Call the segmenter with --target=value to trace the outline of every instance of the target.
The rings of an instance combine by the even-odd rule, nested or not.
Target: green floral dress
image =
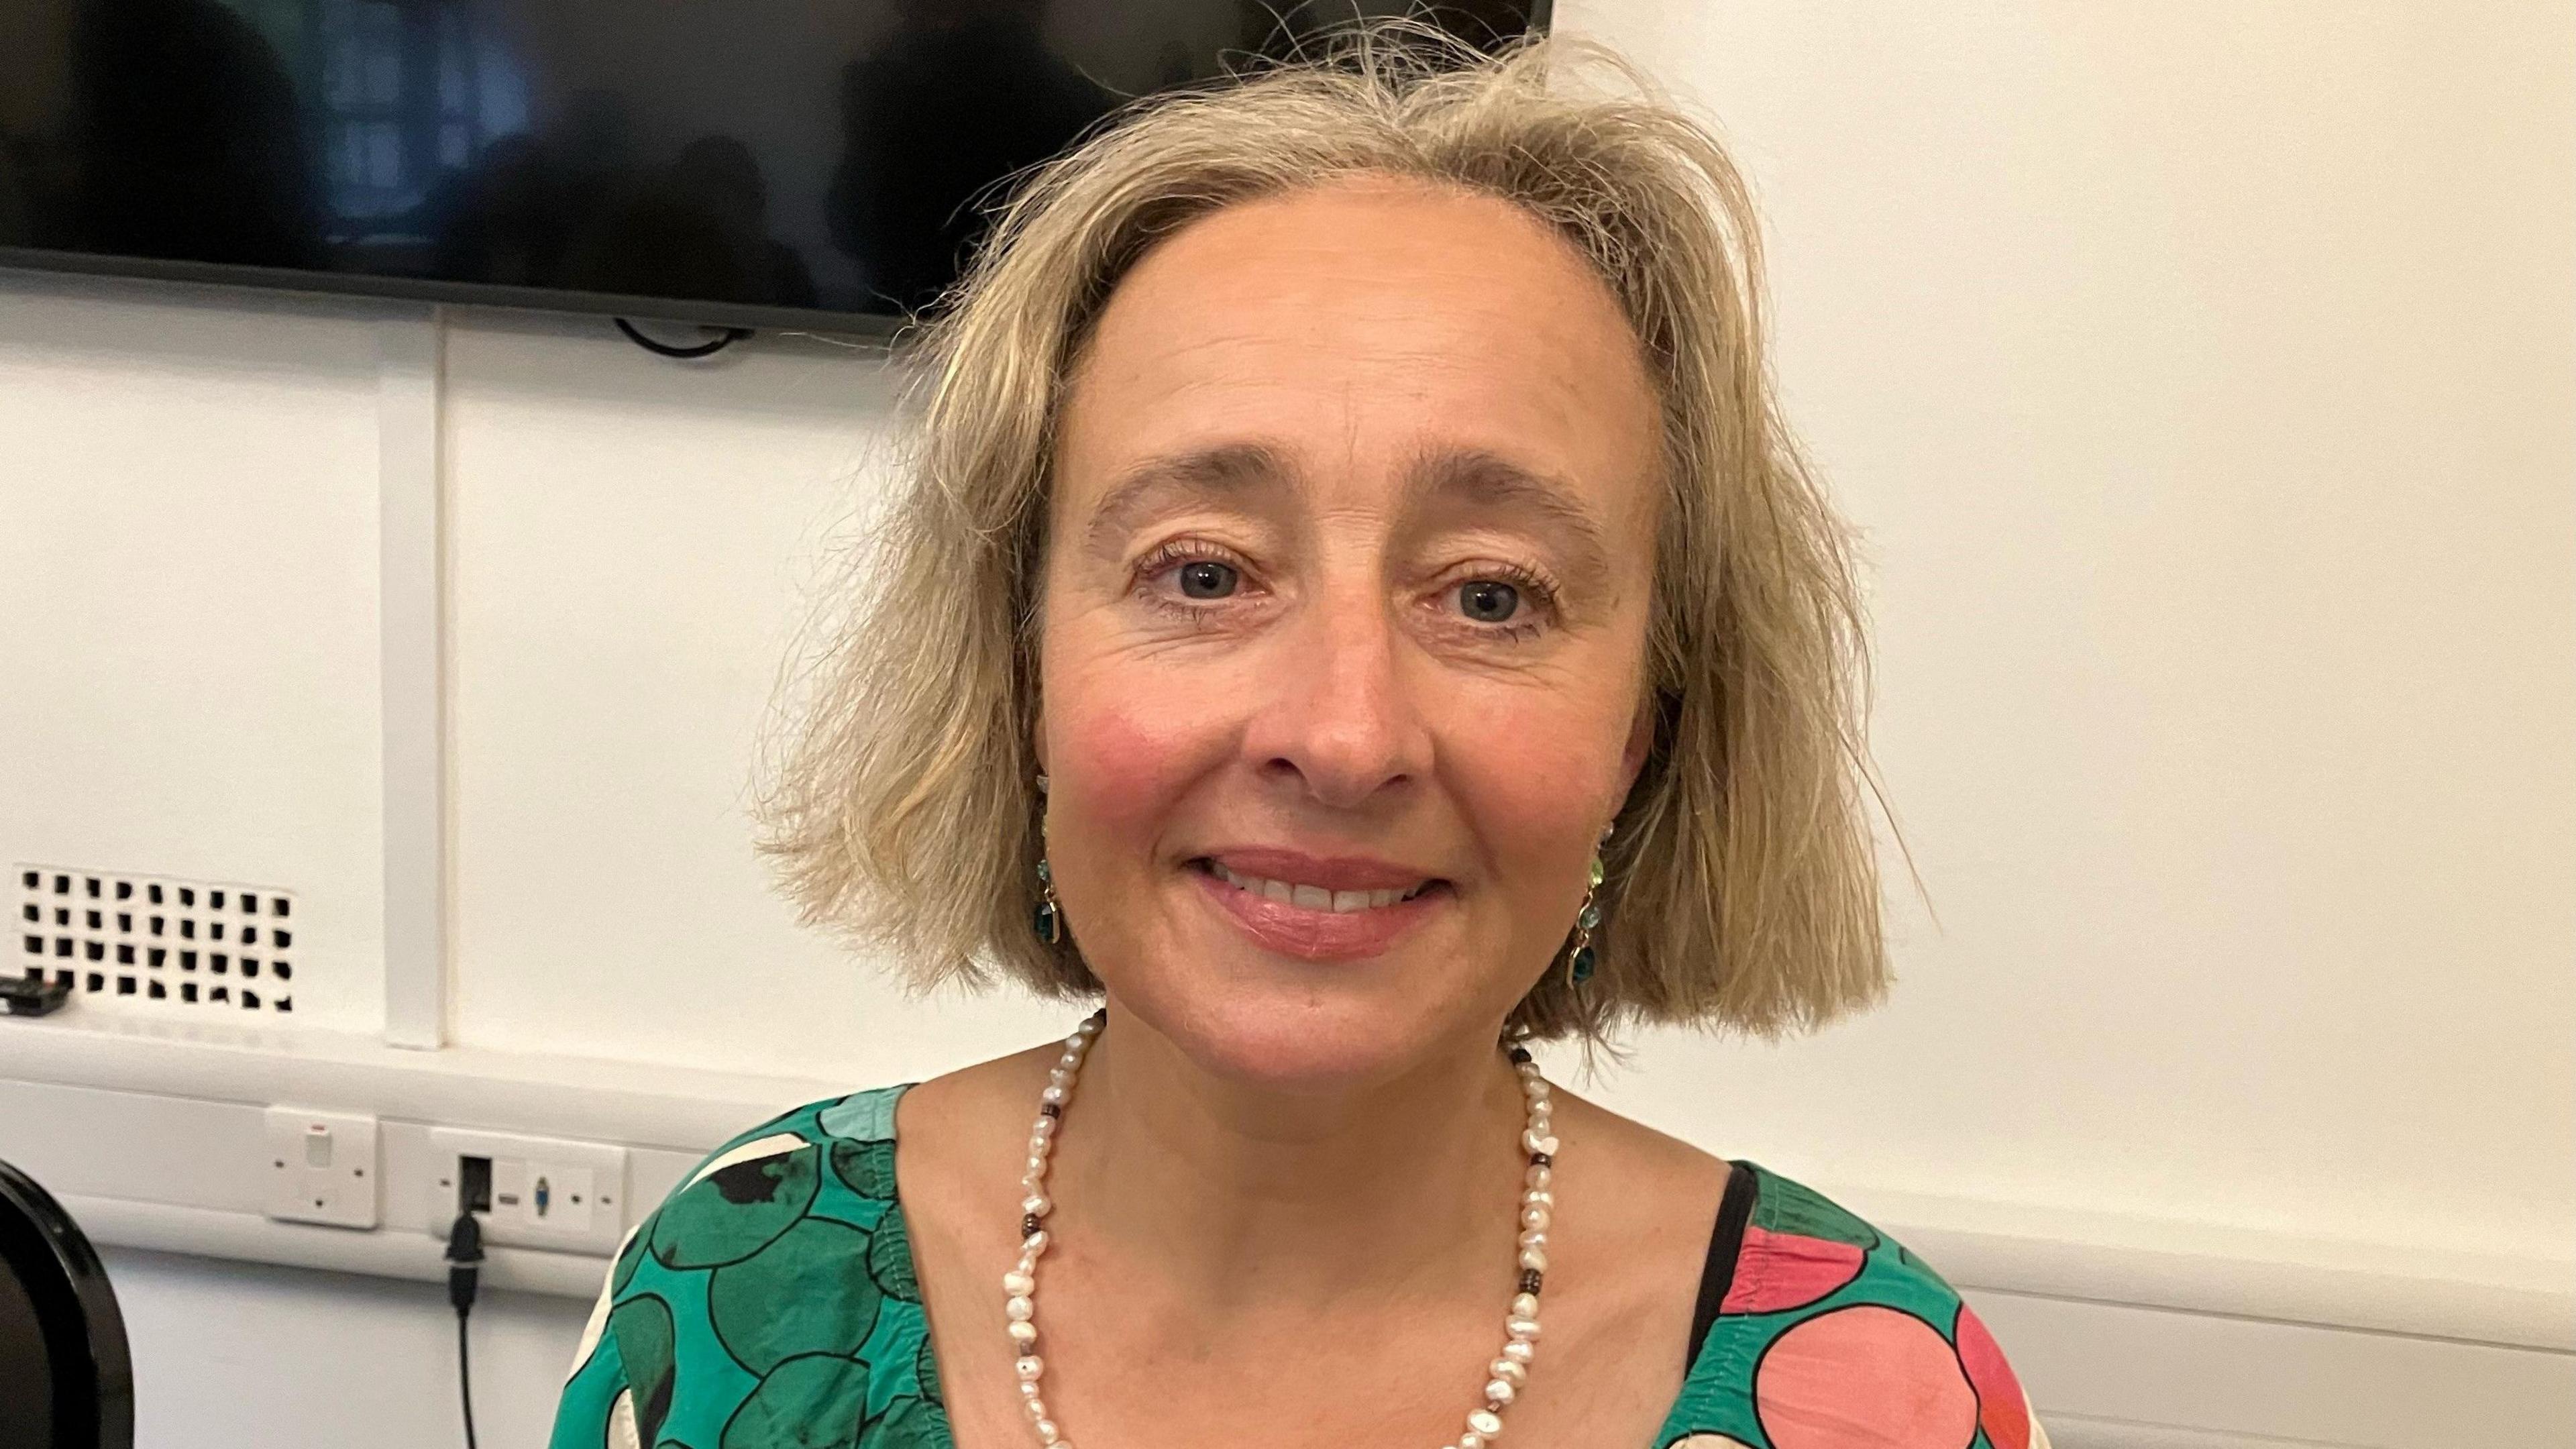
[[[587,1327],[559,1408],[550,1449],[954,1449],[912,1255],[896,1200],[894,1111],[907,1082],[798,1108],[735,1138],[703,1162],[625,1241]],[[1713,1238],[1687,1378],[1651,1449],[2047,1449],[2027,1401],[1991,1337],[1950,1287],[1909,1251],[1813,1191],[1749,1162],[1737,1162]]]

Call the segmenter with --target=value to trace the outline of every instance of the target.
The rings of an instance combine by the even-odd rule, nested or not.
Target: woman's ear
[[[1032,703],[1029,726],[1028,747],[1038,776],[1043,777],[1049,773],[1045,703],[1042,694]]]
[[[1652,746],[1655,718],[1655,701],[1651,694],[1640,700],[1635,712],[1630,733],[1622,753],[1620,800],[1623,805],[1632,789]]]

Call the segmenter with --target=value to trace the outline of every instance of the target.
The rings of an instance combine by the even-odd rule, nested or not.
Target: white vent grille
[[[58,980],[71,988],[84,1007],[145,1012],[290,1013],[304,954],[296,895],[284,888],[22,863],[14,867],[18,898],[12,956],[25,976]]]

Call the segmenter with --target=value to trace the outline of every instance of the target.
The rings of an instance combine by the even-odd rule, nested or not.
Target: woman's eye
[[[1240,575],[1232,566],[1218,562],[1202,560],[1185,564],[1177,571],[1183,596],[1194,599],[1221,599],[1234,594]]]
[[[1474,580],[1460,585],[1458,592],[1460,606],[1467,617],[1482,623],[1502,623],[1510,621],[1520,608],[1520,593],[1513,585],[1493,580]]]

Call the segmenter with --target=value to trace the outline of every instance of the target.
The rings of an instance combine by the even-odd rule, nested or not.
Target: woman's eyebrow
[[[1568,556],[1567,563],[1575,572],[1596,575],[1607,566],[1608,550],[1604,526],[1578,489],[1483,449],[1433,448],[1417,456],[1408,472],[1407,490],[1416,506],[1437,501],[1456,501],[1481,509],[1516,510],[1535,515],[1555,527]]]
[[[1604,526],[1576,489],[1486,449],[1432,447],[1416,455],[1405,470],[1407,500],[1416,507],[1435,502],[1462,503],[1478,509],[1519,510],[1553,525],[1572,571],[1594,575],[1606,567],[1608,551]],[[1238,441],[1149,457],[1128,468],[1097,503],[1083,534],[1093,553],[1113,553],[1144,521],[1174,507],[1264,486],[1294,482],[1296,470],[1282,451],[1262,441]]]
[[[1113,551],[1145,520],[1179,503],[1203,499],[1212,494],[1236,493],[1259,484],[1285,482],[1295,475],[1284,454],[1262,442],[1235,442],[1147,458],[1129,468],[1096,504],[1084,533],[1092,551]]]

